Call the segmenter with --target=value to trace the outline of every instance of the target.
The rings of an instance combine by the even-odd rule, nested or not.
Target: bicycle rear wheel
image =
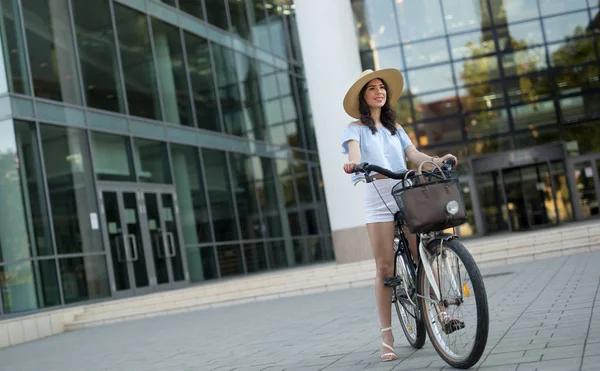
[[[441,302],[437,302],[425,273],[425,269],[420,269],[418,283],[419,303],[423,313],[423,319],[430,339],[438,354],[452,367],[463,369],[469,368],[478,362],[484,351],[487,341],[489,329],[489,318],[487,298],[482,277],[474,260],[465,247],[458,240],[447,240],[440,246],[439,241],[432,241],[434,254],[431,264],[442,298]]]

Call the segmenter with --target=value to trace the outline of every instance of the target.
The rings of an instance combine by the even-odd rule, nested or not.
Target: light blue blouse
[[[403,128],[398,129],[395,135],[392,135],[390,131],[386,128],[377,128],[375,134],[372,133],[369,127],[363,125],[349,124],[344,131],[342,141],[342,154],[348,154],[348,141],[355,140],[359,142],[361,155],[361,162],[365,162],[398,172],[407,170],[405,153],[405,149],[413,145],[413,144]],[[352,173],[351,178],[352,182],[355,183],[364,178],[364,174],[358,174]]]

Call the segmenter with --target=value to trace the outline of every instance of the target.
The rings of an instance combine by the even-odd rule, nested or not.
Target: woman
[[[417,150],[404,130],[395,120],[396,114],[392,107],[400,97],[403,87],[403,77],[399,70],[391,69],[384,69],[379,71],[365,70],[349,89],[344,99],[344,109],[352,117],[358,120],[348,125],[344,132],[342,141],[343,153],[348,154],[348,162],[344,164],[344,172],[352,173],[354,166],[362,162],[378,165],[396,172],[407,170],[407,160],[417,165],[425,161],[432,161],[439,165],[447,159],[452,158],[456,161],[455,155],[447,154],[441,158],[429,156]],[[391,194],[391,188],[399,182],[378,174],[371,174],[376,180],[365,188],[365,204],[366,224],[376,266],[376,284],[375,291],[380,319],[382,338],[382,361],[397,360],[393,347],[393,337],[391,329],[391,289],[383,286],[383,280],[393,275],[393,258],[392,247],[394,236],[394,213],[399,210]],[[412,256],[416,260],[418,256],[417,251],[416,236],[406,231]],[[361,174],[353,174],[351,179],[355,182],[361,179]]]

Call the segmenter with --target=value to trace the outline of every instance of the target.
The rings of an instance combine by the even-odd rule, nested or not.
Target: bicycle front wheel
[[[466,248],[458,240],[447,240],[440,246],[439,241],[435,242],[431,263],[432,272],[440,290],[441,300],[436,300],[432,287],[427,277],[424,269],[419,269],[418,288],[420,306],[423,312],[423,317],[429,337],[438,354],[452,367],[463,369],[469,368],[478,362],[484,351],[487,341],[489,329],[489,318],[487,298],[482,277],[474,260]]]

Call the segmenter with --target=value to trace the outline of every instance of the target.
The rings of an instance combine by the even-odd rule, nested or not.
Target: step
[[[374,281],[375,265],[373,259],[340,265],[329,263],[261,273],[209,282],[181,289],[135,297],[54,310],[49,312],[0,321],[0,348],[58,333],[111,323],[241,304],[246,303],[372,285]],[[463,240],[464,244],[481,267],[507,265],[577,253],[600,250],[600,219],[535,231],[514,233],[505,235]],[[10,334],[8,342],[1,341],[3,331]],[[30,330],[36,322],[37,331]],[[50,332],[47,325],[50,321]]]

